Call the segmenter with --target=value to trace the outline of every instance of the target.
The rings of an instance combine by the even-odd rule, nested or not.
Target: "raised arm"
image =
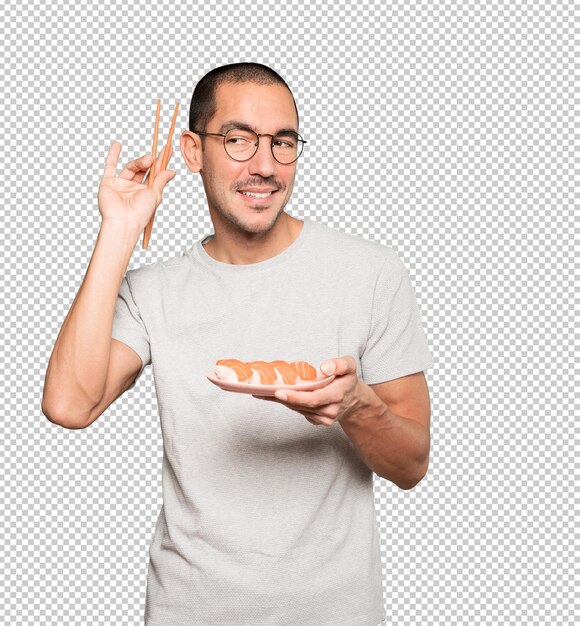
[[[144,156],[129,163],[117,177],[116,171],[121,145],[114,141],[109,151],[99,189],[98,200],[102,221],[94,250],[86,274],[61,328],[52,352],[45,377],[42,402],[42,412],[50,421],[67,428],[83,428],[96,419],[95,407],[104,410],[103,399],[111,402],[130,386],[141,366],[139,356],[128,347],[111,339],[116,299],[132,253],[144,229],[162,199],[163,188],[176,173],[170,170],[159,171],[161,154],[157,157],[155,181],[150,189],[141,183],[154,158],[150,155]]]

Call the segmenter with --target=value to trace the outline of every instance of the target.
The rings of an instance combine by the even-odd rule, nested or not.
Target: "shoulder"
[[[190,264],[188,257],[185,255],[172,257],[166,260],[161,260],[147,264],[131,269],[126,272],[126,279],[130,287],[137,289],[149,287],[156,283],[163,282],[179,277]]]
[[[333,263],[355,268],[364,272],[377,275],[380,273],[399,274],[404,267],[401,259],[395,250],[390,246],[381,242],[369,239],[357,234],[348,233],[330,226],[324,223],[311,220],[311,246],[315,253],[323,255],[328,259],[332,259]]]

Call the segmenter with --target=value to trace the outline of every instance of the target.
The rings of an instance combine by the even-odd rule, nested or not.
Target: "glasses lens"
[[[294,162],[301,154],[303,145],[303,141],[297,133],[285,133],[285,134],[274,137],[272,141],[272,149],[274,156],[280,163],[287,164]]]
[[[237,129],[232,129],[227,132],[225,139],[225,147],[226,151],[230,157],[236,160],[245,160],[252,157],[256,150],[258,142],[258,136],[252,131]]]

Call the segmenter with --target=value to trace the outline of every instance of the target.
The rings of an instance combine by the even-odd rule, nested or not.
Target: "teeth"
[[[242,191],[241,193],[248,196],[252,197],[261,198],[265,198],[269,196],[273,192],[261,193],[255,193]]]

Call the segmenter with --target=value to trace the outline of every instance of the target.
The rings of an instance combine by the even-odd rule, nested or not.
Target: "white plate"
[[[274,396],[276,390],[284,389],[300,391],[312,391],[323,387],[330,383],[335,377],[335,375],[328,376],[322,379],[292,385],[290,384],[276,384],[272,385],[264,384],[254,384],[226,381],[217,377],[214,371],[206,376],[210,381],[226,391],[266,396]]]

